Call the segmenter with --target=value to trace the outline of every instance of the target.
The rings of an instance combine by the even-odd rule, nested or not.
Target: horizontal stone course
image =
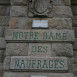
[[[62,57],[49,57],[51,58],[45,57],[39,57],[41,58],[37,57],[30,57],[26,56],[28,57],[22,56],[13,56],[12,58],[11,56],[10,69],[10,70],[14,70],[15,71],[16,70],[21,71],[25,70],[23,71],[43,71],[44,70],[49,71],[47,70],[52,71],[67,71],[68,70],[67,59],[68,58]],[[58,62],[57,63],[57,64],[54,63]]]
[[[15,77],[31,77],[31,75],[40,76],[38,75],[43,76],[52,77],[50,76],[57,77],[73,77],[74,76],[73,73],[44,73],[46,72],[43,73],[39,72],[41,73],[35,72],[37,73],[33,72],[32,73],[28,72],[24,73],[25,72],[5,72],[4,75],[4,77],[12,77],[10,76]]]
[[[31,29],[32,28],[32,24],[33,20],[48,20],[48,25],[49,29],[72,29],[72,22],[71,18],[32,18],[18,17],[14,17],[10,18],[9,28],[12,29]]]
[[[56,6],[70,6],[71,4],[70,0],[53,0],[53,5]],[[27,4],[27,0],[11,0],[11,5],[16,6],[14,5],[21,6],[26,5]]]
[[[6,46],[6,54],[5,52],[6,56],[27,56],[28,54],[28,44],[26,43],[8,43]]]
[[[72,44],[60,43],[54,43],[53,45],[52,43],[52,47],[53,57],[55,53],[56,56],[64,56],[69,57],[73,57],[73,48]]]
[[[6,38],[5,36],[6,40],[6,41],[11,42],[15,42],[13,41],[18,42],[24,42],[22,41],[27,42],[56,42],[54,41],[59,42],[73,42],[75,38],[74,37],[74,31],[72,30],[58,30],[54,29],[56,30],[52,29],[50,29],[46,30],[48,29],[45,30],[41,29],[43,30],[39,29],[40,30],[35,29],[29,30],[31,29],[23,29],[25,30],[21,29],[14,29],[16,30],[12,29],[8,29],[6,32]]]
[[[53,13],[54,11],[53,17],[67,18],[73,17],[72,16],[71,8],[68,6],[53,6]],[[25,6],[11,6],[10,15],[10,16],[19,17],[27,17],[27,7]],[[52,12],[51,11],[51,13],[52,13]],[[30,15],[29,14],[29,16],[30,16]],[[32,15],[32,17],[33,17],[33,16]]]

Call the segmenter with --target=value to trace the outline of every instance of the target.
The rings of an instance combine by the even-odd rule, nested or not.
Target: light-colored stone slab
[[[45,56],[43,57],[49,56],[47,57],[51,56],[52,51],[51,48],[51,44],[47,43],[29,43],[29,48],[28,55],[31,56],[42,56],[40,57]]]
[[[74,40],[74,31],[72,30],[58,30],[54,29],[56,30],[50,29],[45,29],[47,30],[41,29],[43,30],[39,29],[40,30],[35,29],[29,30],[31,29],[14,29],[16,30],[12,29],[10,29],[6,31],[6,41],[11,42],[15,41],[16,42],[24,42],[22,41],[27,42],[73,42]]]
[[[5,38],[0,37],[0,47],[1,49],[5,49],[6,47],[6,45]]]
[[[11,0],[11,5],[16,6],[14,5],[21,6],[26,5],[27,4],[27,0]]]
[[[9,21],[10,17],[8,16],[0,16],[0,26],[9,26]]]
[[[12,58],[11,56],[10,69],[11,70],[15,70],[24,71],[22,70],[27,71],[40,71],[44,70],[49,71],[47,70],[54,71],[62,71],[60,70],[65,71],[69,70],[68,69],[67,60],[67,58],[63,57],[51,57],[53,58],[49,57],[51,58],[45,57],[40,58],[42,57],[38,58],[40,57],[30,57],[26,56],[28,57],[22,56],[18,56],[20,57],[14,56]]]
[[[8,43],[6,46],[6,55],[9,56],[27,56],[28,54],[28,44],[26,43]]]
[[[33,28],[48,28],[48,20],[33,20],[32,27]]]
[[[72,57],[73,55],[73,48],[72,44],[60,43],[56,43],[52,44],[52,52],[57,56],[61,56]]]
[[[49,77],[74,77],[73,73],[51,73],[39,72],[40,73],[36,72],[24,72],[26,73],[22,72],[5,72],[4,75],[4,77],[31,77],[31,75],[38,75],[36,76],[41,75],[43,75]]]
[[[64,18],[62,17],[66,18],[64,17],[68,18],[72,17],[72,12],[70,7],[68,6],[54,6],[53,9],[54,13],[54,17],[59,17]]]
[[[12,29],[31,29],[32,27],[32,21],[35,20],[48,20],[48,25],[49,29],[72,29],[72,22],[71,18],[32,18],[18,17],[14,17],[10,18],[9,28]]]
[[[21,17],[26,17],[27,15],[27,7],[25,6],[11,6],[10,15],[11,16],[15,16],[18,17],[16,16]]]

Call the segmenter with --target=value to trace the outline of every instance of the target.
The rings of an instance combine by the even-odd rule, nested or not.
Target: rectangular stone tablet
[[[30,57],[26,56],[28,57],[22,56],[13,56],[12,58],[11,56],[10,69],[11,70],[13,70],[24,71],[22,70],[27,71],[45,71],[43,70],[48,71],[48,70],[51,71],[67,71],[68,70],[67,59],[68,58],[62,57],[49,57],[51,58],[45,57]]]
[[[32,27],[33,28],[48,28],[48,20],[33,20]]]
[[[74,31],[72,30],[63,30],[49,29],[43,30],[45,29],[38,29],[40,30],[35,29],[29,30],[31,29],[10,29],[6,31],[6,37],[5,35],[6,41],[11,42],[11,41],[20,42],[74,42],[75,38],[74,35]]]
[[[47,57],[45,56],[51,57],[52,50],[51,49],[51,44],[49,43],[29,43],[29,48],[28,55],[31,56],[40,56],[40,57],[42,56]]]

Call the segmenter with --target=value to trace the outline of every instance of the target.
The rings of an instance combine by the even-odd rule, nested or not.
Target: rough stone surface
[[[1,49],[5,49],[6,47],[6,45],[5,38],[0,37],[0,47]]]
[[[27,72],[28,73],[18,72],[5,72],[4,75],[4,77],[31,77],[31,75],[39,76],[39,75],[43,76],[52,77],[73,77],[73,73],[47,73],[43,72],[45,73],[41,72],[39,73],[35,72],[37,73],[31,72],[33,73]]]
[[[9,56],[27,56],[28,54],[28,44],[26,43],[8,43],[6,47],[6,55]]]
[[[60,18],[65,17],[63,18],[68,17],[68,18],[72,17],[72,12],[70,7],[68,6],[54,6],[53,9],[54,13],[54,17],[62,17]]]
[[[72,57],[73,55],[73,48],[72,44],[60,43],[54,43],[53,45],[52,43],[52,48],[53,54],[54,52],[56,56],[61,56]]]
[[[73,45],[73,49],[77,49],[77,39],[76,37],[74,44]]]
[[[26,5],[27,4],[27,0],[11,0],[11,5],[16,6],[14,5],[21,6]]]
[[[11,70],[13,70],[24,71],[22,70],[27,71],[44,71],[42,70],[49,71],[67,71],[68,70],[67,59],[68,58],[62,57],[48,57],[50,58],[46,57],[39,57],[41,58],[37,57],[30,57],[26,56],[28,57],[22,56],[13,56],[12,58],[11,56],[10,69]],[[55,62],[56,60],[57,64],[55,66]],[[40,62],[40,66],[39,64]],[[30,63],[27,63],[28,62]],[[61,62],[61,63],[60,64],[60,62]],[[22,63],[23,63],[23,64],[22,65]],[[30,65],[29,66],[29,64],[30,64]],[[51,66],[51,64],[52,64],[52,65]]]
[[[11,16],[15,16],[18,17],[16,16],[21,17],[27,17],[27,7],[25,6],[11,6],[10,15]]]
[[[11,60],[10,56],[8,56],[4,59],[3,68],[5,71],[6,71],[10,69],[10,60]]]
[[[10,6],[0,6],[0,16],[9,16],[10,14]]]
[[[74,28],[76,28],[75,32],[75,36],[77,39],[77,27]]]
[[[0,25],[0,37],[3,37],[4,35],[4,27],[1,27]]]
[[[0,16],[0,26],[9,26],[9,21],[10,17],[8,16]]]
[[[42,56],[46,57],[46,56],[50,57],[52,52],[51,48],[51,44],[49,43],[29,43],[29,48],[28,55],[31,56],[39,56],[44,57]]]
[[[41,29],[43,30],[39,29],[40,30],[35,29],[29,30],[31,29],[23,29],[25,30],[21,29],[10,29],[6,31],[6,41],[10,42],[14,41],[12,42],[16,41],[14,42],[24,42],[22,41],[27,42],[56,42],[54,41],[59,42],[73,42],[75,38],[74,39],[74,34],[73,30],[56,30],[50,29],[46,30],[48,29],[45,30]],[[28,31],[28,34],[25,35],[25,33],[27,33]]]
[[[12,29],[31,29],[32,27],[32,21],[35,20],[48,20],[48,23],[49,29],[72,29],[72,20],[69,18],[30,18],[18,17],[14,17],[10,19],[9,28]]]
[[[71,4],[70,0],[53,0],[53,5],[58,6],[70,6]]]
[[[0,63],[2,63],[4,58],[4,50],[0,50]]]

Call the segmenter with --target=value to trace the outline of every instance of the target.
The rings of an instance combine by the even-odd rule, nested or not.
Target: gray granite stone
[[[19,17],[27,17],[27,7],[25,6],[11,6],[10,15],[10,16]]]
[[[8,16],[0,16],[0,26],[9,26],[9,21],[10,17]]]
[[[47,57],[45,56],[51,57],[52,50],[51,49],[51,44],[49,43],[29,43],[29,48],[28,55],[30,56],[34,56],[38,57],[36,56],[43,57]]]
[[[32,18],[18,17],[14,17],[10,19],[9,28],[12,29],[31,29],[32,27],[32,21],[35,20],[48,20],[48,23],[49,29],[72,29],[72,20],[69,18]]]
[[[67,18],[71,18],[72,16],[72,12],[70,7],[68,6],[54,6],[53,8],[54,14],[53,18],[54,17],[59,17],[64,18],[62,17]]]
[[[53,43],[52,46],[52,50],[54,55],[59,56],[60,56],[73,57],[73,48],[72,44],[60,43]]]
[[[53,0],[53,5],[58,6],[70,6],[71,4],[70,0]]]
[[[5,6],[0,6],[0,16],[9,16],[10,14],[10,6],[7,6],[3,5]]]
[[[31,29],[23,29],[25,30],[21,29],[10,29],[6,31],[6,41],[11,42],[15,42],[13,41],[18,42],[24,42],[22,41],[27,42],[73,42],[75,40],[74,35],[74,31],[72,30],[59,30],[47,29],[45,30],[41,29],[43,30],[39,29],[40,30],[35,29],[29,30]]]
[[[14,5],[20,6],[27,5],[27,0],[11,0],[11,5],[16,6]]]
[[[0,50],[0,63],[3,63],[4,57],[4,51],[6,50]]]
[[[52,71],[67,71],[68,70],[67,59],[68,58],[62,57],[48,57],[50,58],[46,57],[39,57],[41,58],[37,57],[30,57],[26,56],[28,57],[22,56],[13,56],[12,58],[11,56],[10,69],[11,70],[13,70],[24,71],[22,70],[27,71],[40,71],[44,70],[49,71],[47,70]],[[55,66],[56,61],[57,63]]]
[[[73,73],[51,73],[39,72],[41,73],[35,72],[24,72],[26,73],[22,72],[5,72],[4,75],[4,77],[31,77],[31,75],[36,75],[37,76],[41,75],[41,76],[54,77],[73,77],[74,76]]]
[[[4,71],[8,71],[10,68],[10,62],[11,58],[12,57],[9,56],[5,57],[3,64],[3,67]]]
[[[6,47],[6,45],[5,38],[0,37],[0,47],[1,49],[5,49]]]
[[[8,56],[27,56],[28,54],[28,44],[26,43],[8,43],[6,46],[6,53],[4,53]]]

